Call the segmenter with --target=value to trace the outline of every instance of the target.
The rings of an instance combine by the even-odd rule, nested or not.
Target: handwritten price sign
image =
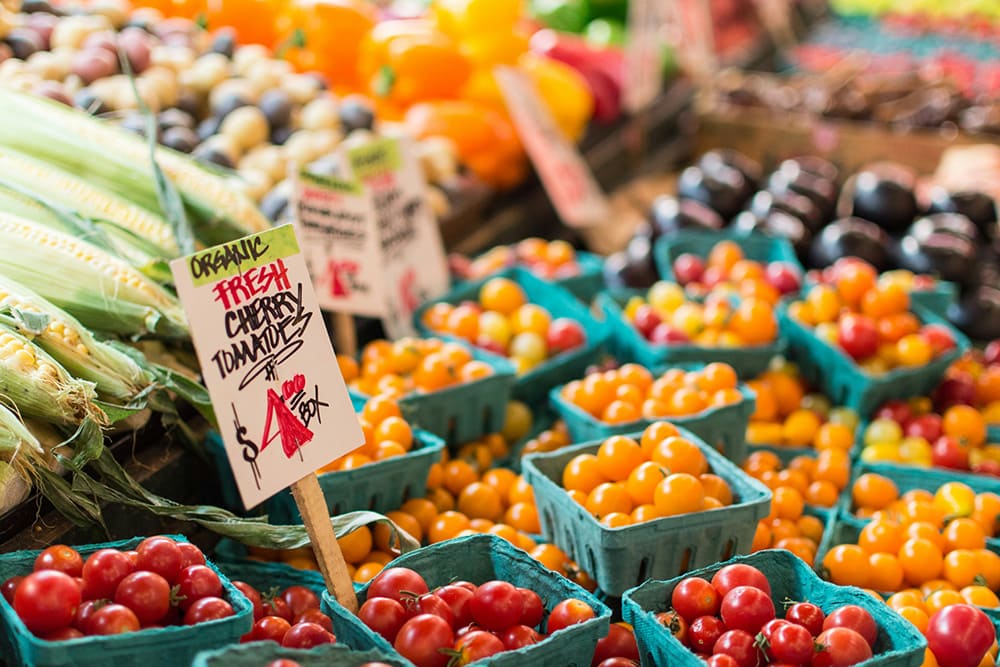
[[[189,322],[205,381],[220,419],[220,428],[234,475],[246,508],[251,508],[363,443],[363,437],[319,310],[319,306],[293,226],[286,225],[172,261],[171,270]]]
[[[609,206],[604,194],[578,151],[564,137],[540,97],[532,82],[522,73],[512,67],[500,66],[493,71],[519,135],[548,195],[561,219],[571,227],[589,227],[609,220]]]
[[[667,19],[667,3],[660,0],[630,0],[625,51],[625,72],[624,103],[627,110],[632,113],[643,110],[653,102],[662,89],[663,76],[661,68],[661,50],[666,40],[664,32]]]

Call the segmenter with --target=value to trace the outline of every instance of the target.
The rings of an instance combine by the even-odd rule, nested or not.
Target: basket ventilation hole
[[[650,561],[649,557],[644,557],[640,562],[636,585],[643,583],[649,576],[649,569]]]
[[[457,420],[453,417],[448,420],[447,428],[446,426],[447,437],[446,439],[449,444],[456,443],[458,439],[457,438]]]
[[[541,520],[544,534],[554,534],[553,524],[553,520],[551,515],[548,510],[543,510],[541,514]]]
[[[586,551],[587,561],[588,559],[587,570],[589,572],[596,572],[598,568],[595,556],[592,547],[588,545]]]
[[[726,546],[720,559],[724,561],[731,558],[734,552],[735,541],[731,538],[726,544]]]
[[[493,413],[492,406],[488,405],[483,407],[482,416],[483,430],[488,433],[496,431],[497,429],[493,427],[492,423]]]
[[[692,548],[688,546],[683,553],[680,563],[678,574],[682,574],[686,572],[690,569],[690,565],[692,556]]]
[[[368,507],[369,511],[373,511],[377,505],[380,498],[378,494],[373,495]]]

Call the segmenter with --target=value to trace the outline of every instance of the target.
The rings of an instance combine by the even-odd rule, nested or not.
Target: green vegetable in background
[[[589,0],[589,16],[592,18],[604,18],[615,19],[621,22],[627,21],[628,7],[628,0]]]
[[[585,28],[590,17],[590,2],[586,0],[530,0],[530,15],[544,24],[548,27],[562,32],[581,33]]]
[[[626,33],[626,29],[624,23],[614,19],[598,18],[593,20],[587,25],[584,35],[588,42],[596,46],[605,47],[620,47],[624,45]]]

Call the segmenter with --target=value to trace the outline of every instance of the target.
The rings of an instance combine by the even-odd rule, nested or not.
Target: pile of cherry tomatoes
[[[241,642],[262,641],[274,641],[288,648],[306,649],[336,641],[332,621],[329,616],[321,611],[320,597],[312,590],[303,586],[295,585],[287,587],[279,593],[275,591],[265,595],[246,582],[232,581],[233,585],[245,595],[253,606],[253,626],[250,632],[242,638]]]

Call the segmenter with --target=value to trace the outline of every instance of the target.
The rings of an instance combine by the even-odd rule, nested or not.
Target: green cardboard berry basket
[[[606,424],[577,406],[564,399],[561,394],[562,386],[551,389],[549,398],[550,403],[565,421],[574,442],[586,442],[605,439],[614,435],[641,432],[654,421],[667,421],[689,430],[722,453],[730,460],[738,463],[742,461],[746,453],[745,435],[749,418],[755,408],[755,394],[746,385],[740,384],[738,388],[743,398],[738,402],[728,405],[710,408],[689,416],[650,419],[644,418],[624,424]],[[685,365],[680,366],[689,370],[700,365]]]
[[[551,357],[515,380],[512,397],[533,405],[544,402],[550,388],[584,374],[586,368],[598,360],[609,333],[605,324],[597,320],[586,306],[575,299],[571,293],[555,284],[549,283],[533,275],[526,268],[514,267],[497,273],[494,277],[503,277],[511,279],[522,287],[529,301],[546,309],[554,319],[563,317],[575,320],[582,325],[586,335],[586,342],[580,347]],[[431,331],[423,321],[423,314],[436,302],[445,302],[455,304],[468,300],[476,301],[480,287],[490,278],[467,283],[455,288],[442,298],[422,305],[414,314],[414,322],[417,329],[422,335],[437,335],[450,340],[460,340],[454,337]]]
[[[1000,444],[1000,424],[988,424],[987,429],[987,442],[994,444]]]
[[[957,301],[958,289],[954,282],[942,281],[937,281],[932,289],[916,289],[909,291],[911,302],[941,318],[946,318],[949,307]]]
[[[457,580],[465,580],[478,585],[496,579],[534,590],[541,598],[546,612],[541,625],[543,630],[550,611],[560,602],[569,598],[579,599],[590,605],[595,612],[595,618],[560,630],[541,642],[524,648],[504,652],[478,662],[485,667],[523,667],[527,665],[557,665],[561,667],[586,667],[590,666],[597,641],[608,633],[611,610],[592,594],[564,577],[546,568],[526,553],[501,538],[485,533],[455,539],[413,551],[390,562],[386,567],[407,567],[421,574],[431,590]],[[348,633],[341,630],[341,625],[350,614],[328,593],[323,595],[323,610],[333,618],[335,634],[350,642]],[[412,663],[404,659],[380,636],[364,627],[365,632],[375,636],[375,648],[384,650],[408,667],[412,667]],[[367,586],[358,593],[358,604],[363,604],[366,598]]]
[[[188,667],[198,652],[235,643],[252,627],[252,606],[248,599],[234,587],[226,575],[211,561],[205,563],[217,573],[223,585],[224,596],[236,613],[230,617],[189,626],[173,626],[111,636],[91,636],[59,642],[48,642],[37,637],[28,630],[7,601],[0,597],[0,654],[11,665],[59,667],[77,667],[114,665],[118,667],[147,667],[152,663],[169,667]],[[27,575],[32,571],[34,560],[41,551],[19,551],[0,555],[0,582],[16,575]],[[124,550],[134,549],[145,538],[138,537],[126,540],[75,547],[84,558],[100,549],[109,548]],[[188,541],[183,536],[169,535],[175,541]]]
[[[597,255],[589,252],[577,250],[576,257],[580,270],[579,275],[553,280],[554,284],[558,285],[572,294],[583,303],[590,303],[599,291],[604,288],[603,269],[603,259]],[[469,281],[453,280],[453,286],[457,287],[462,286]],[[494,276],[496,272],[484,277],[487,278]]]
[[[789,316],[786,305],[779,308],[782,334],[787,338],[791,355],[808,381],[817,386],[836,404],[852,408],[862,415],[870,415],[886,400],[929,394],[939,382],[945,371],[970,345],[967,338],[944,320],[922,308],[911,304],[911,310],[923,324],[936,324],[947,327],[956,343],[955,348],[940,355],[924,366],[917,368],[898,368],[878,376],[868,375],[842,350],[818,338],[812,330]]]
[[[410,424],[442,438],[450,445],[469,442],[488,434],[498,432],[502,429],[506,408],[515,380],[515,371],[512,363],[503,357],[489,353],[470,345],[463,345],[469,348],[475,359],[488,363],[494,370],[493,375],[470,382],[448,387],[430,393],[412,392],[402,397],[397,401],[404,416]],[[354,400],[367,401],[368,396],[351,389],[350,394]]]
[[[549,453],[530,455],[523,463],[524,474],[534,491],[544,537],[558,546],[596,580],[599,589],[614,597],[650,578],[669,577],[750,550],[757,522],[769,513],[772,492],[748,475],[689,431],[682,428],[680,433],[697,444],[706,457],[711,471],[724,479],[733,491],[734,503],[724,508],[668,517],[620,528],[607,528],[571,497],[561,485],[562,473],[566,464],[577,455],[596,453],[602,442],[589,442]]]
[[[699,667],[703,661],[677,640],[670,631],[656,620],[655,614],[669,609],[672,591],[685,577],[696,576],[709,579],[726,564],[740,563],[756,567],[767,577],[776,609],[781,609],[782,600],[806,600],[815,604],[828,613],[840,606],[849,604],[861,606],[872,615],[879,628],[872,659],[859,663],[859,667],[918,667],[922,662],[927,644],[916,628],[879,600],[858,588],[837,586],[823,581],[799,558],[784,550],[765,550],[687,573],[666,581],[649,581],[630,590],[623,596],[623,613],[625,620],[633,625],[640,650],[641,664],[645,667],[664,665]]]
[[[654,344],[646,340],[634,326],[624,318],[624,306],[632,296],[645,297],[645,290],[619,288],[602,292],[596,297],[596,304],[604,315],[610,332],[607,345],[611,353],[620,361],[638,363],[648,368],[653,368],[682,363],[696,363],[723,362],[732,366],[741,379],[750,379],[765,371],[773,358],[783,354],[786,346],[780,326],[778,338],[770,344],[744,347],[708,347],[691,344],[665,345]]]
[[[308,649],[293,649],[285,648],[272,641],[263,641],[241,644],[220,650],[198,653],[191,667],[265,667],[274,661],[281,659],[291,660],[304,667],[358,667],[368,662],[381,662],[397,667],[402,667],[403,663],[384,652],[373,649],[365,650],[356,650],[339,643],[319,646]]]
[[[800,280],[804,280],[805,272],[791,244],[785,239],[754,233],[743,235],[730,230],[720,232],[707,232],[695,230],[682,230],[674,234],[663,236],[655,242],[653,251],[658,273],[663,280],[676,282],[673,265],[677,258],[683,254],[693,254],[703,259],[707,258],[712,249],[721,241],[727,240],[737,243],[742,250],[746,259],[763,263],[780,262],[786,263],[798,271]]]

